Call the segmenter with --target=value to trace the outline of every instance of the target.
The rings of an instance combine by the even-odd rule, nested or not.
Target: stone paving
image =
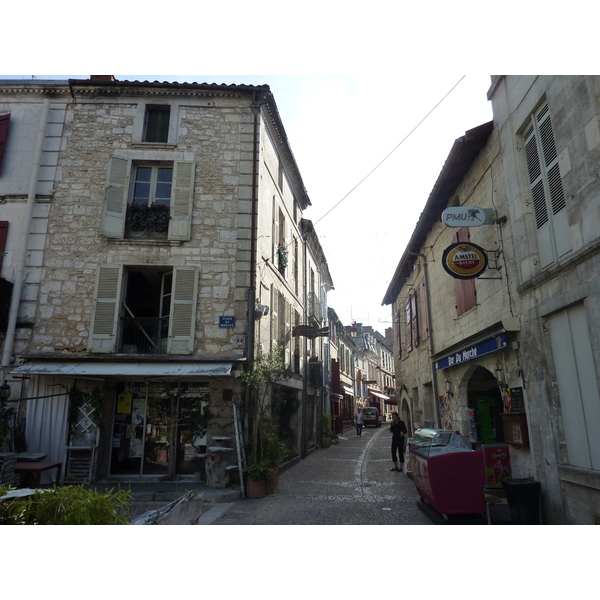
[[[274,525],[283,524],[328,525],[388,525],[393,524],[416,525],[432,525],[431,521],[417,508],[419,498],[414,484],[405,473],[391,472],[391,436],[388,425],[384,423],[381,428],[363,428],[362,436],[358,438],[352,428],[340,436],[340,442],[327,449],[319,449],[290,469],[280,475],[278,491],[263,498],[238,500],[223,507],[209,524],[205,518],[204,524],[223,525]]]

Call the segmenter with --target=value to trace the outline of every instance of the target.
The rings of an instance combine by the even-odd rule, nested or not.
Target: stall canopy
[[[137,363],[107,361],[94,363],[76,362],[33,362],[27,363],[12,370],[11,375],[58,375],[75,377],[94,376],[99,376],[166,377],[222,376],[231,375],[233,363],[201,363],[197,362],[181,363],[161,363],[157,362]]]
[[[390,400],[389,396],[387,396],[377,391],[370,389],[369,388],[369,393],[377,397],[387,401],[388,400]]]

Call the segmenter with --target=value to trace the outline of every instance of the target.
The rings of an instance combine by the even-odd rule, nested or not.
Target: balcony
[[[306,307],[308,318],[313,320],[320,324],[322,323],[324,318],[323,313],[323,309],[322,304],[319,297],[315,293],[311,292],[308,295],[307,303],[307,307]]]
[[[121,321],[122,340],[121,347],[121,352],[127,354],[166,354],[169,323],[169,317],[153,318],[145,318],[123,317]]]

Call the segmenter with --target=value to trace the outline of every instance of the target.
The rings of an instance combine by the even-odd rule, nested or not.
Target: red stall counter
[[[470,449],[459,435],[453,432],[434,430],[420,431],[415,432],[416,439],[411,440],[410,455],[413,476],[419,496],[442,515],[471,514],[484,514],[486,510],[484,495],[484,486],[486,482],[483,452]]]

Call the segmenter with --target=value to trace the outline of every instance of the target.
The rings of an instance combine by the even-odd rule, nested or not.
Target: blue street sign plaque
[[[222,328],[235,328],[236,324],[236,317],[234,316],[220,316],[219,319],[219,327]]]

